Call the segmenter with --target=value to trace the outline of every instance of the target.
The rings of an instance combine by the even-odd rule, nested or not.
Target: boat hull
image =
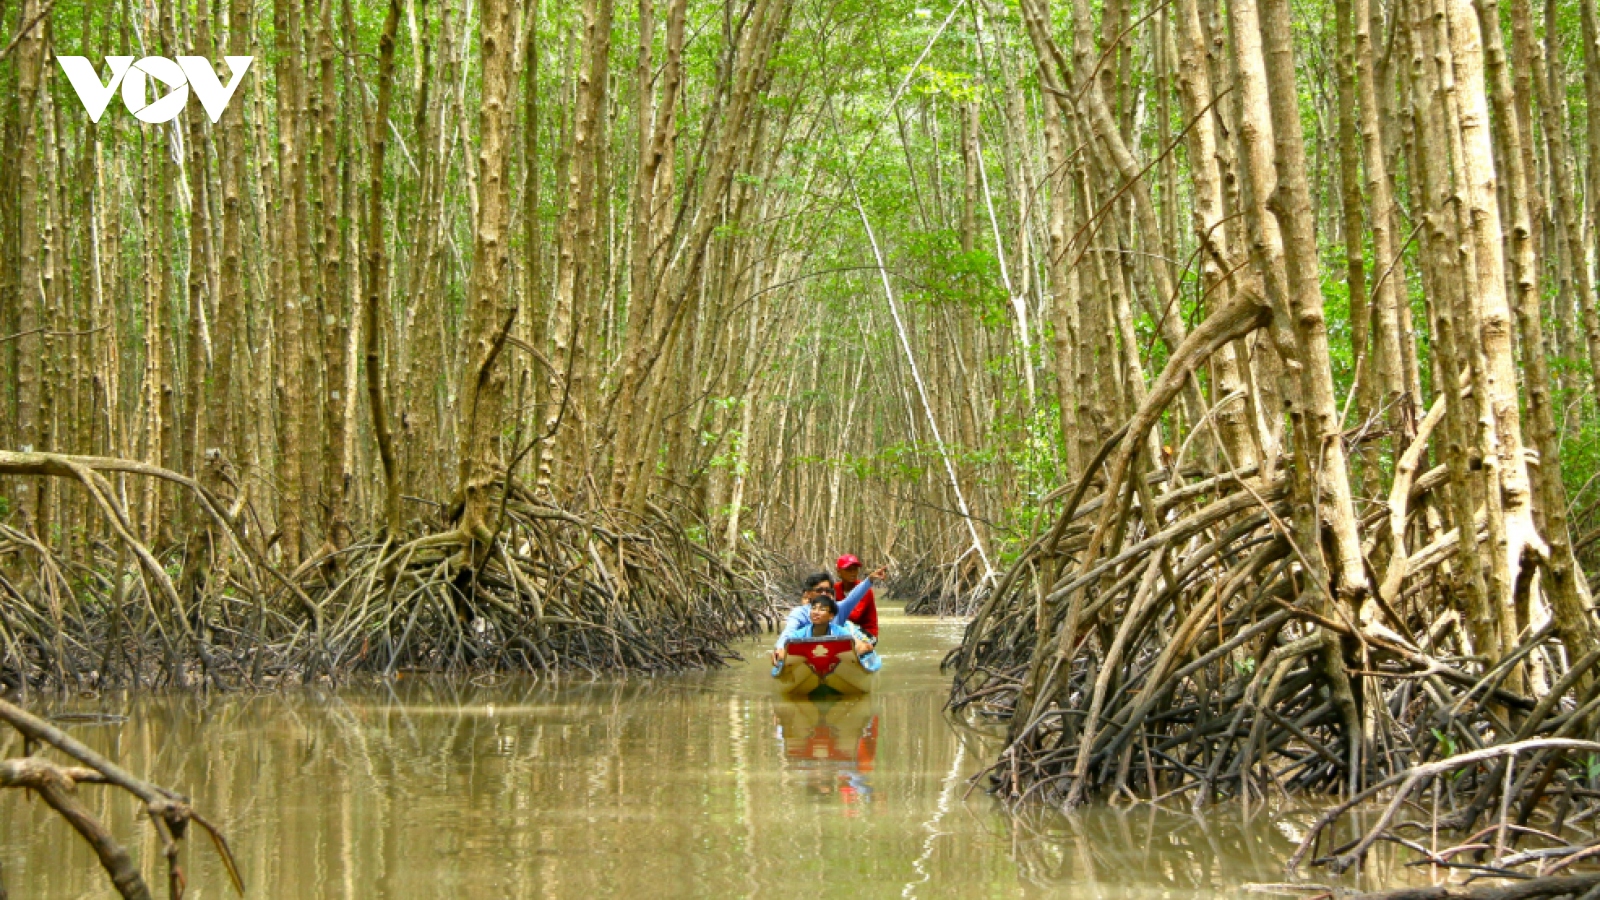
[[[853,653],[838,659],[832,670],[820,675],[812,666],[806,657],[792,654],[785,659],[783,666],[776,676],[778,691],[787,697],[803,698],[819,692],[829,691],[846,696],[858,696],[870,693],[875,685],[875,676],[864,668],[858,659]]]
[[[870,693],[875,682],[874,674],[880,665],[875,654],[868,654],[865,661],[855,653],[855,641],[848,637],[829,636],[814,638],[795,639],[787,642],[785,659],[771,673],[781,694],[792,699],[808,697],[814,694],[834,694],[846,696],[857,696]]]
[[[876,678],[875,674],[867,671],[858,660],[853,657],[846,660],[842,660],[833,672],[823,678],[823,686],[845,696],[858,696],[870,693],[875,685]]]

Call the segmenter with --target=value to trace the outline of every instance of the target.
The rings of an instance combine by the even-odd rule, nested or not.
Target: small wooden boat
[[[782,694],[790,698],[807,697],[818,692],[832,692],[847,696],[856,696],[869,693],[872,689],[877,668],[875,654],[869,654],[870,662],[865,663],[855,653],[853,640],[847,637],[828,637],[791,640],[786,647],[787,655],[783,662],[773,668],[772,673]]]

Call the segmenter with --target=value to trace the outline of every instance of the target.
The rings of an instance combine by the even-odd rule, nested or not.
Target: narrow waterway
[[[136,773],[190,794],[201,811],[225,828],[255,898],[772,897],[803,895],[825,883],[859,897],[1206,897],[1236,893],[1246,882],[1283,881],[1281,862],[1308,816],[1301,812],[1196,816],[1149,809],[1093,809],[1022,828],[966,783],[992,753],[973,733],[951,728],[940,711],[949,685],[937,662],[960,638],[961,622],[910,618],[884,609],[881,689],[870,697],[821,705],[781,702],[769,689],[764,639],[742,645],[747,661],[715,673],[622,683],[452,682],[404,678],[393,686],[226,695],[78,699],[52,710],[119,713],[126,721],[64,721],[64,727]],[[86,846],[38,802],[8,791],[0,797],[0,868],[13,898],[109,897],[113,893]],[[156,873],[154,836],[127,798],[87,785],[80,792]],[[225,878],[203,837],[185,849],[191,899],[228,897]]]

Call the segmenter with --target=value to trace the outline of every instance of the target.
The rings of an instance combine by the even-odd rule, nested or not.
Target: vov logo
[[[149,56],[136,60],[131,56],[107,56],[106,61],[111,71],[110,82],[103,83],[89,59],[82,56],[58,56],[61,66],[93,122],[97,124],[120,84],[123,102],[129,113],[145,123],[164,123],[176,117],[186,106],[192,88],[213,124],[219,120],[253,59],[249,56],[225,56],[232,76],[224,88],[209,60],[198,56],[179,56],[176,61],[163,57]],[[167,88],[168,93],[153,100],[148,99],[152,81]]]

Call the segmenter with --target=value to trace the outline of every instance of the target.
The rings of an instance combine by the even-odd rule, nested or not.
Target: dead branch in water
[[[190,823],[197,823],[209,836],[235,890],[242,896],[245,885],[223,834],[191,808],[188,797],[136,777],[55,727],[6,700],[0,700],[0,719],[23,735],[27,747],[43,743],[70,758],[77,765],[60,765],[33,755],[0,761],[0,788],[22,788],[32,791],[61,816],[88,842],[120,895],[127,900],[149,900],[153,895],[130,855],[76,797],[78,784],[94,784],[120,788],[140,800],[157,832],[168,869],[169,898],[181,900],[186,882],[179,861],[179,852]]]

